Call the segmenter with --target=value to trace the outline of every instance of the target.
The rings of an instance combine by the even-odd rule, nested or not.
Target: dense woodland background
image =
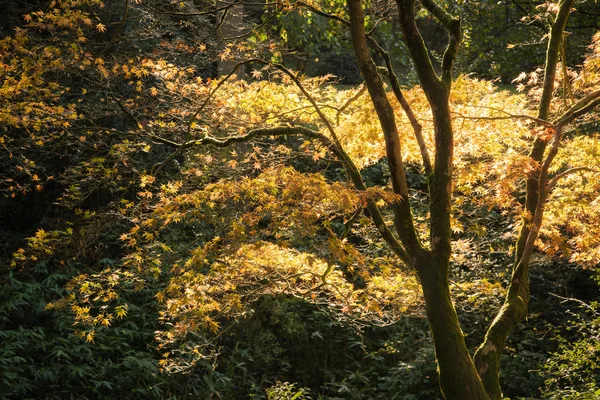
[[[342,186],[346,177],[340,161],[312,141],[292,136],[273,136],[225,147],[209,143],[192,149],[173,147],[205,133],[222,138],[247,132],[256,124],[300,122],[314,128],[316,117],[283,70],[302,71],[302,82],[319,103],[337,105],[326,112],[343,129],[359,133],[345,145],[360,164],[362,177],[370,188],[388,187],[389,170],[376,138],[378,128],[360,87],[362,82],[346,27],[318,12],[345,16],[345,2],[242,2],[98,0],[0,0],[0,399],[440,399],[433,346],[414,273],[390,271],[390,252],[359,208],[360,196]],[[600,192],[599,175],[581,173],[562,189],[532,265],[530,315],[511,335],[502,358],[502,389],[506,398],[600,399],[600,320],[598,306],[598,240],[577,236],[581,232],[595,234]],[[468,347],[475,349],[503,299],[523,195],[520,157],[529,151],[522,122],[510,119],[489,121],[463,118],[460,147],[472,143],[477,147],[459,154],[451,286]],[[443,2],[444,7],[463,19],[463,43],[455,66],[456,113],[473,115],[467,104],[522,113],[536,95],[553,3],[486,0]],[[575,82],[586,60],[598,60],[600,3],[578,1],[567,25],[555,103],[570,102],[564,73]],[[372,1],[368,28],[389,54],[406,95],[427,129],[427,115],[392,3]],[[599,125],[594,114],[566,136],[573,140],[562,163],[576,158],[600,165]],[[277,267],[323,266],[328,252],[338,255],[330,288],[313,281],[284,283]],[[426,220],[426,186],[415,144],[408,144],[406,167],[417,224]],[[447,36],[424,11],[417,21],[434,60],[441,61]],[[222,81],[240,61],[255,58],[283,67],[269,70],[261,60],[236,67],[237,80]],[[586,214],[592,227],[569,223]],[[261,240],[278,246],[251,247]],[[212,249],[227,239],[226,251]],[[373,190],[384,204],[387,194]],[[198,276],[187,273],[192,263]],[[378,66],[386,62],[375,53]]]

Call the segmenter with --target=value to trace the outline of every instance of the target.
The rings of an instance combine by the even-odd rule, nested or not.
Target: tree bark
[[[516,245],[515,258],[512,270],[512,276],[503,305],[489,327],[484,340],[476,352],[474,357],[478,372],[492,400],[500,400],[502,396],[499,377],[501,355],[508,337],[513,329],[527,317],[530,290],[529,285],[529,273],[530,255],[542,221],[544,204],[546,200],[545,187],[547,176],[542,177],[543,168],[527,178],[525,208],[528,214],[523,218],[521,230]],[[547,51],[542,95],[538,111],[538,119],[547,120],[549,116],[550,105],[555,83],[555,78],[562,37],[574,0],[561,0],[559,4],[559,10],[551,30]],[[535,162],[541,165],[547,145],[545,141],[538,138],[534,141],[529,157]]]
[[[421,82],[430,103],[434,118],[436,150],[430,189],[431,201],[430,250],[425,249],[421,244],[413,223],[397,128],[393,111],[374,62],[370,55],[364,25],[364,16],[361,0],[348,0],[352,41],[357,61],[378,117],[385,138],[388,160],[392,176],[392,187],[402,198],[394,207],[396,231],[418,274],[423,290],[428,320],[434,341],[440,384],[443,395],[449,400],[490,400],[468,351],[451,297],[448,279],[450,252],[450,238],[451,186],[453,151],[453,133],[448,99],[453,58],[458,45],[458,21],[444,14],[430,2],[432,9],[452,27],[450,43],[444,59],[444,71],[441,78],[436,75],[429,60],[415,60]],[[412,18],[412,26],[409,22],[403,31],[420,36],[415,25],[412,10],[415,1],[408,1],[403,5],[404,23]],[[412,53],[414,59],[424,52],[418,45]],[[410,9],[409,16],[405,11]]]
[[[429,256],[417,263],[418,274],[422,286],[425,300],[428,321],[433,339],[438,367],[439,382],[442,393],[446,400],[489,400],[489,397],[477,372],[464,340],[464,335],[461,329],[456,311],[451,298],[448,281],[448,265],[445,261],[441,263]]]

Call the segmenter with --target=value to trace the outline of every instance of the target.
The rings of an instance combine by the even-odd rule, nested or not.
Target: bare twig
[[[367,89],[366,85],[363,84],[356,94],[351,97],[337,110],[336,119],[337,124],[339,125],[340,116],[351,104],[357,100],[365,93]]]

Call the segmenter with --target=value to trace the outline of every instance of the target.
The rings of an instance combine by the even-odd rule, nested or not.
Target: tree
[[[79,333],[93,342],[94,331],[127,314],[126,306],[118,302],[117,286],[138,289],[167,270],[171,281],[157,297],[163,304],[163,319],[173,326],[157,336],[166,353],[164,368],[173,354],[181,355],[187,363],[206,356],[207,342],[192,337],[198,332],[215,333],[260,294],[288,292],[326,303],[346,314],[362,305],[375,315],[384,314],[380,305],[397,301],[345,279],[365,264],[368,257],[347,240],[356,220],[364,213],[394,256],[386,261],[393,272],[409,269],[416,272],[435,346],[441,390],[447,399],[500,399],[500,357],[510,331],[526,317],[529,298],[529,268],[551,194],[572,173],[594,174],[593,165],[571,166],[572,157],[557,158],[565,140],[565,129],[577,120],[590,116],[600,99],[594,80],[598,70],[599,37],[573,88],[566,67],[557,73],[565,28],[574,0],[564,0],[548,9],[552,20],[536,117],[520,111],[495,110],[493,115],[462,116],[474,122],[473,135],[481,121],[506,121],[518,141],[524,129],[533,141],[530,153],[506,182],[518,186],[519,179],[526,180],[521,223],[505,300],[477,351],[471,357],[452,300],[449,280],[453,235],[453,198],[475,196],[468,188],[486,184],[479,177],[462,186],[460,196],[452,193],[458,179],[455,155],[456,108],[451,102],[454,66],[461,40],[461,21],[432,0],[398,0],[396,4],[401,31],[424,95],[402,90],[390,56],[365,28],[365,7],[360,0],[347,0],[347,14],[333,14],[312,3],[277,4],[272,7],[309,10],[349,28],[356,60],[370,100],[365,102],[362,89],[347,94],[323,85],[324,79],[307,79],[286,68],[275,39],[260,34],[260,24],[235,38],[240,41],[211,49],[223,60],[239,60],[239,67],[250,66],[255,82],[234,79],[236,69],[220,79],[204,82],[199,72],[181,60],[207,48],[202,37],[165,43],[158,57],[142,57],[129,61],[129,54],[117,54],[110,61],[100,56],[106,47],[31,45],[35,30],[58,30],[75,42],[87,42],[82,30],[89,26],[104,34],[104,24],[94,24],[77,2],[61,2],[57,12],[29,15],[30,29],[4,41],[4,52],[21,55],[4,64],[5,103],[14,87],[22,98],[13,117],[3,116],[9,152],[18,152],[26,167],[16,165],[20,180],[39,181],[25,149],[63,145],[65,136],[74,161],[61,176],[66,185],[60,200],[79,219],[76,234],[70,226],[48,232],[40,229],[30,240],[28,250],[17,251],[12,259],[15,266],[52,256],[60,264],[71,258],[91,259],[90,250],[108,229],[119,233],[123,247],[118,266],[80,275],[71,281],[69,295],[48,308],[71,306],[77,322],[88,329]],[[394,100],[398,103],[409,121],[421,160],[428,210],[428,232],[424,232],[407,182],[406,155]],[[371,140],[366,130],[375,129],[383,138],[381,149],[389,168],[391,189],[368,187],[360,170],[378,157],[360,149],[360,141]],[[433,60],[416,23],[421,8],[435,19],[447,33],[448,43],[440,62]],[[348,179],[346,183],[288,166],[290,152],[312,157],[316,170],[324,157],[343,167]],[[70,88],[46,80],[64,69],[82,78],[80,98],[92,90],[103,105],[87,100],[64,107]],[[110,202],[98,213],[80,208],[103,187],[111,190]],[[364,126],[340,136],[340,126],[350,128],[353,118],[338,122],[344,112],[361,117]],[[174,150],[156,164],[142,156],[160,145]],[[29,192],[12,174],[2,177],[8,193]],[[167,7],[157,13],[185,19],[218,11],[180,12]],[[474,80],[462,86],[466,97],[482,84]],[[33,67],[38,52],[49,68]],[[105,123],[105,115],[119,115],[118,123]],[[261,85],[264,73],[275,83]],[[598,259],[593,249],[587,252],[590,261]],[[382,59],[385,73],[372,59]],[[506,147],[488,152],[498,157]],[[190,230],[182,235],[180,229],[185,222]],[[225,14],[234,2],[217,10]],[[24,145],[20,132],[30,133]],[[127,3],[126,10],[143,10]],[[497,168],[483,177],[495,177]],[[555,227],[569,226],[563,219]],[[342,220],[342,231],[333,226]],[[592,248],[589,237],[583,247]],[[419,122],[432,116],[432,123]],[[196,234],[206,228],[211,234]],[[391,210],[393,225],[387,222]]]
[[[441,23],[448,32],[448,44],[442,60],[440,75],[436,74],[415,21],[415,1],[398,1],[402,31],[432,112],[435,134],[435,162],[428,168],[428,155],[423,157],[428,175],[431,217],[428,249],[423,247],[413,226],[397,130],[393,114],[375,66],[369,55],[361,1],[349,1],[350,24],[356,56],[386,137],[386,146],[394,190],[402,198],[395,207],[395,226],[405,252],[404,257],[417,270],[423,290],[427,314],[434,340],[442,390],[447,399],[500,399],[499,366],[501,353],[510,331],[526,317],[529,298],[529,281],[528,272],[532,253],[543,219],[545,206],[550,192],[562,174],[549,178],[549,169],[560,147],[563,128],[575,119],[587,113],[600,103],[600,93],[594,93],[585,97],[552,122],[548,121],[558,59],[564,29],[573,5],[573,1],[561,1],[557,8],[548,43],[543,89],[537,119],[552,130],[552,145],[546,155],[547,140],[536,138],[530,156],[537,166],[527,180],[526,215],[517,241],[512,276],[504,304],[490,326],[484,341],[472,359],[467,349],[451,299],[448,280],[451,239],[451,212],[453,153],[453,131],[449,100],[452,81],[452,69],[460,43],[460,20],[454,17],[434,2],[422,1],[421,5]]]

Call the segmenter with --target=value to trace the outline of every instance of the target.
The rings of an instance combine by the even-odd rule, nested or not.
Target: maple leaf
[[[106,26],[101,23],[99,23],[96,25],[96,29],[100,32],[102,33],[106,32]]]
[[[251,73],[252,77],[256,79],[260,79],[262,76],[262,72],[258,70],[254,69]]]

